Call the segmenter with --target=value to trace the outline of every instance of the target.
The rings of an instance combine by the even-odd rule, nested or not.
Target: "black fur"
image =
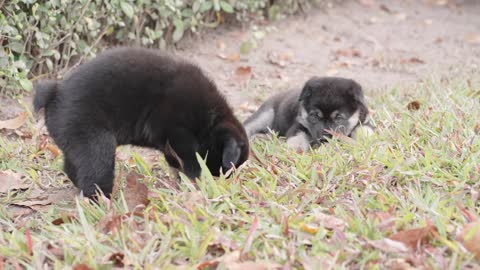
[[[64,154],[64,167],[65,171],[74,184],[82,190],[85,196],[91,197],[95,195],[97,184],[106,196],[111,193],[113,184],[115,152],[116,146],[129,144],[154,148],[164,152],[167,162],[172,166],[181,170],[190,178],[198,177],[202,173],[195,154],[197,152],[203,157],[207,156],[207,165],[213,175],[219,175],[220,169],[227,170],[244,162],[248,156],[248,139],[242,126],[213,82],[204,75],[200,68],[185,61],[157,51],[138,48],[116,48],[103,53],[91,61],[77,68],[69,77],[60,82],[48,81],[37,84],[34,102],[35,110],[45,107],[46,125],[51,136]]]
[[[283,136],[287,137],[287,143],[289,138],[293,137],[300,133],[304,133],[309,144],[314,145],[320,142],[324,142],[327,138],[331,137],[330,131],[336,131],[351,136],[356,128],[351,126],[351,121],[363,125],[370,125],[368,122],[368,116],[369,112],[364,100],[363,90],[359,84],[353,80],[345,78],[333,77],[312,77],[305,84],[303,88],[279,93],[267,99],[254,114],[247,119],[244,123],[248,136],[252,136],[258,133],[266,133],[269,129],[278,132],[279,136]],[[337,115],[332,119],[332,113]]]

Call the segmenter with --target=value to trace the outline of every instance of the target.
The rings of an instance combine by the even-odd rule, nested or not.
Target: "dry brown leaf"
[[[268,59],[270,63],[281,67],[283,68],[284,67],[290,62],[293,55],[291,52],[278,53],[276,52],[270,52],[268,55]]]
[[[336,69],[330,69],[326,71],[325,74],[327,76],[333,76],[337,74],[338,74],[339,71]]]
[[[88,266],[89,265],[83,264],[78,264],[74,266],[73,265],[73,270],[94,270]]]
[[[59,155],[60,151],[55,145],[49,144],[45,147],[50,151],[51,155],[52,153],[53,158],[55,158]]]
[[[376,220],[375,219],[379,221],[379,223],[377,226],[378,229],[385,232],[391,232],[395,226],[395,219],[392,215],[391,213],[387,212],[380,211],[376,211],[367,214],[368,218],[372,220]]]
[[[282,265],[275,263],[267,261],[260,261],[256,262],[250,261],[247,261],[243,262],[239,262],[225,263],[225,267],[229,270],[247,270],[245,269],[252,270],[269,270],[282,269]]]
[[[0,270],[4,270],[5,268],[5,261],[4,257],[0,255]]]
[[[66,214],[62,214],[61,217],[58,218],[52,221],[52,224],[58,226],[65,223],[71,223],[76,218],[74,214],[68,213]]]
[[[400,62],[402,64],[424,64],[425,62],[417,57],[410,57],[412,58],[405,59],[401,59]]]
[[[416,249],[418,245],[420,245],[426,242],[430,239],[433,234],[437,232],[437,228],[433,225],[429,225],[422,228],[417,228],[398,232],[388,237],[389,239],[401,242],[413,249]]]
[[[54,202],[47,192],[40,193],[36,192],[32,192],[32,194],[36,194],[34,196],[27,198],[23,201],[17,201],[12,205],[16,205],[28,207],[35,209],[39,207],[50,205]]]
[[[462,243],[463,246],[469,251],[474,254],[477,260],[480,260],[480,221],[476,221],[468,223],[463,227],[463,229],[457,235],[457,240]]]
[[[414,101],[410,102],[407,106],[407,109],[410,111],[416,111],[420,109],[421,103],[418,101]]]
[[[316,218],[316,221],[321,223],[325,228],[333,230],[338,230],[342,231],[346,228],[346,224],[343,220],[333,216],[319,212],[315,214]]]
[[[25,183],[25,179],[22,179],[22,175],[18,173],[16,173],[10,170],[5,170],[7,171],[0,171],[0,193],[8,193],[9,191],[18,190],[23,190],[28,189],[31,185],[32,184]]]
[[[201,263],[196,266],[196,269],[200,270],[215,269],[221,265],[223,266],[223,269],[234,270],[244,270],[248,269],[255,270],[262,270],[281,269],[282,266],[279,264],[267,261],[259,261],[255,262],[251,261],[241,261],[241,256],[240,251],[235,251],[224,255],[214,260]]]
[[[467,41],[472,44],[480,44],[480,33],[472,33],[467,36]]]
[[[233,53],[228,55],[222,54],[224,53],[221,53],[217,54],[218,57],[224,60],[226,60],[232,62],[238,62],[240,59],[240,54],[238,53]]]
[[[384,4],[380,4],[379,8],[387,13],[392,13],[392,12],[389,7],[388,7]]]
[[[480,123],[478,124],[476,124],[474,128],[474,131],[477,135],[480,134]]]
[[[22,126],[25,122],[27,118],[28,114],[27,112],[24,112],[22,113],[16,117],[11,119],[0,121],[0,130],[3,129],[16,129]]]
[[[54,247],[53,245],[49,244],[48,243],[47,248],[48,252],[59,259],[62,260],[64,259],[64,249],[59,247]]]
[[[26,247],[27,246],[28,253],[31,255],[33,254],[33,244],[30,232],[29,228],[25,229]]]
[[[97,227],[102,233],[107,234],[111,232],[113,234],[117,233],[120,228],[121,228],[122,224],[122,216],[118,215],[113,212],[109,212],[109,213],[101,218],[97,224]]]
[[[244,247],[243,247],[241,255],[243,256],[244,254],[248,253],[250,249],[253,242],[254,236],[254,234],[258,228],[259,222],[258,218],[256,215],[249,230],[247,236]]]
[[[148,193],[148,187],[142,182],[138,181],[141,175],[133,171],[127,175],[126,180],[126,186],[124,192],[124,196],[129,210],[132,211],[139,205],[147,206],[149,204]]]
[[[235,74],[239,79],[243,79],[244,80],[249,79],[252,75],[252,68],[249,66],[240,66],[235,70]]]
[[[334,53],[336,56],[351,57],[361,57],[361,55],[360,51],[352,47],[345,49],[338,49],[334,51]]]
[[[112,262],[114,267],[123,268],[125,266],[124,259],[125,255],[122,253],[118,252],[109,256],[109,261],[111,261]]]
[[[405,253],[409,251],[408,247],[403,243],[398,241],[395,241],[387,238],[383,238],[385,239],[370,241],[368,242],[371,246],[384,252],[395,253]]]

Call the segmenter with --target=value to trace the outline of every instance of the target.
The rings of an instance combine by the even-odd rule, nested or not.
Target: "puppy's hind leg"
[[[65,163],[65,167],[67,175],[72,178],[72,182],[82,191],[85,197],[92,198],[96,195],[97,187],[103,192],[105,196],[109,197],[113,188],[116,141],[114,135],[104,131],[100,132],[96,131],[71,140],[72,146],[65,154],[67,163]]]
[[[248,138],[255,134],[260,133],[264,133],[268,132],[268,128],[272,127],[274,121],[275,113],[273,106],[269,103],[265,103],[252,115],[243,123],[244,127],[246,131]]]

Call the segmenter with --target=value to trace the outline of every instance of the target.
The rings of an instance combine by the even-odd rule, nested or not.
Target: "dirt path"
[[[257,39],[257,48],[237,59],[241,44],[256,34],[254,30],[221,30],[182,44],[185,49],[180,49],[179,53],[193,59],[209,72],[235,108],[254,107],[270,93],[292,87],[299,87],[312,75],[333,75],[350,77],[357,80],[365,87],[367,94],[375,89],[407,82],[413,82],[433,74],[447,75],[455,68],[478,69],[480,64],[480,2],[474,0],[468,1],[442,1],[438,0],[424,1],[385,1],[363,0],[337,4],[326,9],[312,10],[309,14],[259,26],[256,35],[264,35],[262,39]],[[236,69],[243,66],[248,68],[240,71],[242,76],[235,76]],[[249,74],[251,68],[252,79],[245,79]],[[221,59],[220,54],[231,59]]]

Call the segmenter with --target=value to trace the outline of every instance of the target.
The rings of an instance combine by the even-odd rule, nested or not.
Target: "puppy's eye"
[[[342,114],[337,114],[334,119],[337,120],[341,120],[345,119],[345,116]]]
[[[316,111],[312,111],[310,114],[310,116],[316,119],[321,119],[323,116],[320,112]]]

